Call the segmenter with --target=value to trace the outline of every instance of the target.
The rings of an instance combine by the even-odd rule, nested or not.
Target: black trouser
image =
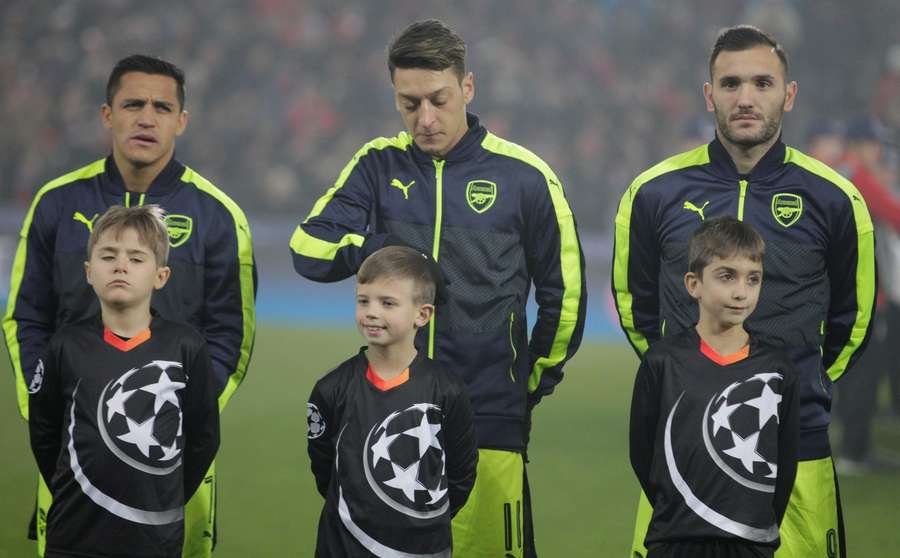
[[[705,539],[703,540],[681,541],[673,541],[651,545],[648,549],[647,558],[770,558],[774,556],[775,548],[758,545],[748,542],[726,539]]]

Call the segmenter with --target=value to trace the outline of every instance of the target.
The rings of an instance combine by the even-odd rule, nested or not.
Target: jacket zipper
[[[510,345],[512,352],[512,362],[510,366],[509,371],[510,378],[515,384],[516,380],[514,372],[514,367],[517,360],[517,351],[515,345],[513,334],[513,328],[515,316],[514,312],[511,312],[509,319],[509,339]]]
[[[743,221],[744,207],[746,193],[748,186],[748,180],[740,180],[739,183],[740,188],[739,195],[737,217],[738,221]]]
[[[126,191],[124,198],[124,207],[131,207],[131,192]],[[138,200],[137,206],[143,206],[145,197],[145,193],[141,193]]]
[[[439,259],[440,237],[442,218],[442,173],[445,160],[433,160],[435,167],[435,177],[436,181],[435,186],[435,214],[434,237],[432,251],[432,258],[437,263]],[[428,357],[434,359],[434,344],[436,324],[436,309],[429,323]]]

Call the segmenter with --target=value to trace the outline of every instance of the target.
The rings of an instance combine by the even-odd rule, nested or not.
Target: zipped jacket
[[[703,220],[728,214],[755,226],[766,242],[763,281],[758,306],[745,325],[752,334],[784,347],[800,371],[800,459],[813,459],[830,455],[827,433],[832,385],[852,366],[868,339],[875,300],[876,282],[873,227],[866,204],[854,185],[824,164],[777,140],[749,174],[741,175],[719,139],[666,160],[639,175],[623,194],[616,217],[612,288],[623,329],[639,356],[663,335],[671,335],[694,325],[698,318],[697,305],[684,288],[689,238]]]
[[[164,318],[187,323],[199,330],[208,342],[220,407],[224,406],[245,375],[253,345],[255,326],[256,271],[249,227],[242,210],[228,196],[190,168],[172,158],[144,194],[128,191],[111,155],[50,182],[38,190],[24,220],[12,268],[9,296],[3,327],[16,379],[18,401],[22,416],[28,419],[28,393],[33,384],[35,367],[52,334],[66,324],[75,323],[99,312],[99,301],[85,278],[86,246],[95,220],[113,205],[131,206],[157,203],[165,210],[170,246],[168,265],[173,272],[164,288],[155,292],[150,305]]]
[[[439,263],[448,280],[446,303],[439,306],[429,326],[418,332],[417,347],[465,379],[473,405],[478,447],[523,450],[527,443],[530,408],[562,379],[563,366],[580,344],[584,322],[586,299],[583,258],[575,222],[560,182],[548,165],[528,150],[489,133],[471,113],[466,134],[444,159],[436,159],[418,148],[408,133],[373,140],[361,148],[340,174],[335,184],[316,202],[308,217],[297,227],[290,241],[294,265],[299,274],[316,281],[338,281],[355,273],[365,258],[392,238],[428,253]],[[539,312],[529,342],[526,327],[526,302],[533,282]]]

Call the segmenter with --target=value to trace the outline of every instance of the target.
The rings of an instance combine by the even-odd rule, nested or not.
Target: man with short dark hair
[[[377,138],[362,147],[296,230],[290,242],[296,271],[315,281],[337,281],[356,273],[365,257],[386,244],[408,244],[430,254],[449,279],[446,303],[438,305],[431,323],[417,334],[416,346],[465,380],[472,401],[479,458],[475,489],[453,523],[453,552],[460,556],[535,556],[529,496],[524,464],[533,407],[562,379],[562,367],[580,345],[586,302],[582,255],[574,218],[557,177],[540,158],[523,148],[489,133],[465,106],[474,98],[474,75],[465,70],[465,43],[440,21],[428,20],[411,24],[389,45],[388,62],[396,106],[408,130],[392,138]],[[529,342],[524,308],[533,282],[539,311]]]
[[[112,155],[51,181],[38,191],[25,218],[13,264],[8,306],[2,323],[17,382],[17,393],[21,415],[28,419],[28,394],[40,386],[39,357],[52,334],[63,326],[81,320],[97,312],[97,301],[84,277],[85,248],[96,218],[112,205],[134,206],[155,203],[165,209],[171,252],[172,280],[153,296],[152,306],[163,318],[190,323],[208,340],[220,408],[224,406],[245,375],[254,340],[256,273],[249,228],[243,212],[227,195],[174,157],[175,138],[185,131],[189,115],[184,109],[184,73],[170,62],[143,55],[132,55],[117,62],[107,84],[107,102],[100,108],[101,124],[111,132]],[[185,556],[208,556],[214,544],[214,464],[185,511]],[[36,520],[29,534],[38,539],[41,554],[51,494],[41,482]]]
[[[756,312],[747,321],[748,331],[785,347],[799,370],[801,408],[799,462],[795,484],[781,530],[782,543],[776,555],[780,558],[844,555],[844,539],[828,433],[831,385],[850,368],[867,342],[875,296],[875,263],[873,230],[867,207],[854,185],[822,163],[781,142],[783,114],[793,109],[798,83],[789,80],[787,55],[771,36],[751,26],[742,25],[722,30],[709,57],[710,81],[702,86],[707,109],[716,116],[716,139],[709,144],[667,159],[638,176],[623,195],[616,218],[612,286],[622,327],[639,356],[653,343],[690,327],[697,321],[697,307],[682,288],[689,236],[706,218],[730,214],[754,226],[766,240],[765,280]],[[739,466],[734,482],[760,487],[755,480],[757,455],[744,439],[734,439],[735,447],[720,449],[744,454],[751,466]],[[652,509],[642,495],[631,556],[645,556],[644,537]],[[741,518],[727,517],[701,502],[709,510],[696,518],[726,530]]]

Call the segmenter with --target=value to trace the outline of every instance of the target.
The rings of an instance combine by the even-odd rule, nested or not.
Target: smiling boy
[[[319,522],[316,557],[350,558],[377,555],[450,557],[451,548],[450,520],[465,503],[474,484],[478,458],[473,430],[471,407],[462,381],[414,348],[415,332],[428,324],[433,312],[438,270],[424,255],[408,247],[391,246],[378,250],[363,263],[357,276],[356,323],[368,346],[315,383],[307,405],[309,455],[318,490],[326,500]]]

